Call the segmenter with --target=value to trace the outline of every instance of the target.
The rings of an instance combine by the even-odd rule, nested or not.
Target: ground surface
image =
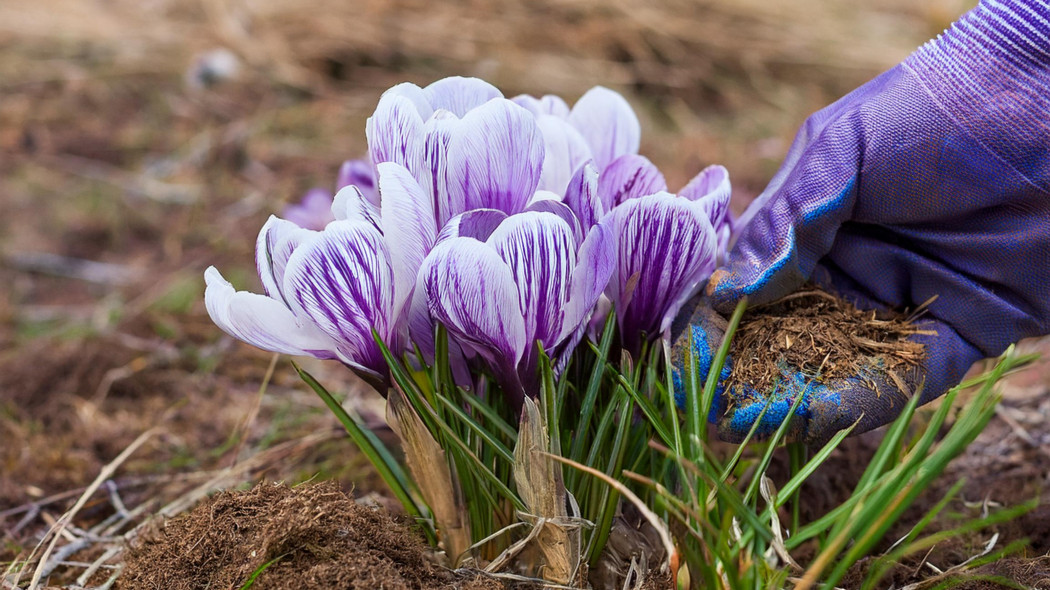
[[[42,574],[52,586],[97,584],[115,576],[124,558],[116,539],[139,528],[149,514],[180,515],[211,491],[270,481],[334,480],[345,490],[386,503],[382,488],[321,405],[281,358],[267,381],[272,356],[232,341],[213,327],[202,308],[203,269],[214,263],[240,288],[257,288],[251,256],[255,233],[267,216],[312,186],[329,186],[342,159],[364,154],[364,122],[382,90],[405,79],[423,84],[448,74],[480,75],[507,92],[558,93],[572,99],[598,82],[625,92],[643,120],[643,152],[661,166],[675,189],[708,163],[723,163],[732,173],[737,211],[768,181],[804,116],[895,63],[966,9],[966,2],[901,0],[768,3],[760,0],[638,3],[562,0],[528,3],[487,0],[441,3],[418,1],[175,0],[90,2],[38,0],[0,4],[0,366],[0,564],[28,554],[46,531],[138,436],[151,432],[79,508]],[[1042,493],[1050,470],[1050,399],[1046,363],[1010,381],[1002,410],[987,432],[953,468],[952,477],[968,477],[963,497],[951,510],[957,519],[980,512],[982,502],[1015,503]],[[1048,512],[1045,506],[1000,530],[1000,544],[1027,535],[1032,546],[1013,560],[989,567],[1034,586],[1047,582]],[[834,500],[858,473],[870,443],[860,438],[839,453],[840,467],[821,471],[809,489],[815,513]],[[366,415],[379,416],[375,398],[337,366],[307,362],[307,368],[332,389],[347,392]],[[229,49],[241,64],[234,79],[202,88],[197,60],[215,47]],[[925,560],[943,571],[980,551],[992,532],[964,546],[940,547]],[[929,566],[916,562],[893,574],[900,583],[932,574]]]

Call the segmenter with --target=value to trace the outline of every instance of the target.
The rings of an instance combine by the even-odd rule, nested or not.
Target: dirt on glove
[[[758,391],[770,391],[782,376],[781,368],[786,366],[822,380],[855,376],[875,365],[899,382],[904,371],[920,362],[924,356],[923,345],[908,339],[923,331],[913,323],[922,308],[907,315],[890,311],[859,310],[849,302],[822,290],[808,288],[771,303],[751,308],[744,314],[731,345],[730,354],[734,361],[732,374],[727,381],[727,388],[745,384]]]

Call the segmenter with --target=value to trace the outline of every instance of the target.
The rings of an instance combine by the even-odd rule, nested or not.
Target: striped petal
[[[432,115],[435,109],[431,105],[429,97],[424,89],[412,83],[406,82],[394,86],[385,91],[381,97],[380,102],[391,97],[397,96],[407,100],[413,105],[421,120],[426,120]]]
[[[469,237],[481,241],[485,241],[507,216],[504,212],[493,209],[476,209],[456,216],[449,220],[442,228],[437,237],[437,242],[441,242],[451,238],[460,237]]]
[[[459,180],[450,176],[448,159],[449,143],[462,122],[448,110],[439,110],[426,123],[424,129],[424,141],[421,148],[420,159],[410,170],[419,181],[420,185],[432,201],[438,226],[442,225],[453,216],[467,210],[464,203],[465,193],[450,184]]]
[[[373,328],[396,351],[399,343],[389,341],[393,335],[391,318],[394,304],[394,276],[381,233],[369,224],[350,220],[333,222],[325,229],[300,245],[289,260],[284,281],[284,290],[294,313],[300,317],[308,317],[325,333],[336,342],[340,359],[349,364],[362,367],[378,374],[385,373],[385,363],[372,335]]]
[[[618,158],[601,172],[598,183],[598,192],[606,211],[610,210],[628,200],[650,195],[667,190],[667,184],[661,172],[644,156],[629,154]]]
[[[568,301],[565,306],[565,315],[559,340],[578,339],[582,334],[588,323],[602,294],[608,285],[616,264],[615,237],[607,226],[596,225],[588,233],[577,254],[577,262],[573,273]]]
[[[401,316],[415,286],[418,272],[422,262],[434,244],[436,236],[433,204],[407,169],[395,163],[382,163],[377,166],[379,176],[378,185],[381,197],[383,234],[394,274],[394,300],[393,311],[396,318]]]
[[[583,243],[584,237],[584,231],[582,226],[576,216],[570,208],[558,198],[549,198],[545,199],[534,199],[529,205],[526,210],[528,212],[539,212],[553,214],[557,216],[565,222],[570,228],[577,244]],[[545,191],[539,191],[538,195]]]
[[[374,164],[385,162],[395,162],[412,169],[420,157],[419,152],[424,130],[424,120],[416,103],[410,97],[400,93],[394,93],[392,89],[382,95],[375,111],[366,124],[366,135],[371,159]]]
[[[565,193],[564,202],[573,212],[579,221],[584,231],[588,231],[605,215],[605,209],[598,194],[598,171],[589,163],[577,169],[569,183]]]
[[[287,262],[295,249],[303,240],[314,232],[304,229],[292,222],[271,216],[261,229],[256,242],[256,264],[265,292],[269,297],[280,300],[284,300],[283,289],[283,280]]]
[[[705,212],[715,228],[719,228],[725,223],[731,196],[731,187],[728,172],[722,165],[712,165],[704,169],[695,177],[680,191],[679,196],[686,198],[697,203]]]
[[[509,217],[490,236],[487,243],[496,250],[512,271],[517,289],[519,309],[524,310],[524,324],[526,340],[529,344],[526,354],[531,355],[531,344],[538,339],[547,350],[556,345],[561,334],[565,304],[569,297],[572,276],[576,263],[576,239],[569,225],[559,217],[550,213],[529,212]]]
[[[577,129],[590,145],[596,166],[601,172],[617,158],[624,155],[637,153],[640,143],[641,131],[639,121],[627,101],[619,94],[606,88],[598,86],[591,89],[580,98],[573,107],[568,119],[571,124]]]
[[[206,287],[205,302],[208,313],[217,326],[235,338],[262,349],[286,354],[310,356],[323,359],[335,358],[335,342],[309,322],[300,322],[289,308],[279,301],[267,296],[235,290],[214,267],[209,267],[205,273]]]
[[[627,201],[607,216],[599,225],[606,226],[615,235],[617,263],[612,275],[607,293],[615,307],[625,345],[631,350],[637,350],[643,332],[651,338],[666,331],[677,312],[687,299],[692,296],[714,268],[717,238],[705,214],[688,201],[665,193]]]
[[[531,113],[507,100],[492,100],[466,114],[457,127],[448,147],[449,185],[450,195],[461,194],[466,210],[481,208],[497,209],[509,214],[522,212],[538,185],[545,152],[543,138]]]
[[[528,344],[513,272],[494,249],[472,238],[456,237],[437,244],[424,262],[421,272],[430,311],[434,318],[442,323],[456,340],[478,352],[498,371],[514,371]]]
[[[367,223],[377,229],[381,230],[381,211],[379,207],[368,200],[357,186],[351,185],[341,189],[335,196],[332,205],[332,213],[335,220],[362,222]]]

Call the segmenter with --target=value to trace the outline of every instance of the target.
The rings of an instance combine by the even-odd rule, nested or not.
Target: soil
[[[356,503],[332,482],[294,486],[264,483],[244,492],[223,492],[201,504],[187,514],[171,519],[129,549],[124,570],[116,588],[130,590],[157,588],[181,590],[241,588],[254,578],[251,588],[321,590],[340,589],[436,589],[485,590],[504,589],[502,582],[475,571],[450,571],[432,563],[422,537],[405,522],[394,520],[386,511]]]
[[[782,377],[782,367],[786,366],[821,379],[834,379],[854,376],[873,366],[892,375],[918,363],[923,357],[923,346],[907,339],[919,331],[911,321],[911,317],[889,312],[864,311],[856,308],[850,302],[820,290],[807,288],[772,303],[755,307],[745,312],[731,345],[730,356],[737,360],[726,386],[730,388],[745,384],[758,391],[770,391]],[[762,356],[756,356],[754,351],[762,351]]]

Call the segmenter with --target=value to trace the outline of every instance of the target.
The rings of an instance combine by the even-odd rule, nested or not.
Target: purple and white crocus
[[[482,359],[515,402],[535,391],[539,349],[563,367],[602,300],[615,306],[624,346],[634,352],[645,337],[653,338],[665,332],[675,314],[712,270],[727,228],[728,178],[723,167],[708,167],[676,196],[669,194],[663,177],[647,159],[637,154],[641,126],[623,97],[602,87],[589,91],[572,108],[556,97],[505,99],[497,88],[477,79],[447,78],[424,88],[404,83],[385,92],[367,126],[370,162],[345,164],[339,181],[349,184],[334,196],[328,225],[298,223],[272,218],[264,227],[257,243],[257,262],[266,295],[236,292],[213,267],[207,270],[207,309],[216,323],[231,335],[264,349],[340,360],[378,383],[388,374],[372,330],[397,354],[418,348],[432,351],[435,323],[445,325],[460,359]]]
[[[327,189],[316,187],[305,192],[299,202],[287,205],[282,211],[281,218],[307,229],[321,230],[335,218],[332,212],[334,194]],[[348,186],[355,186],[367,201],[378,207],[379,201],[374,170],[371,162],[361,159],[345,161],[340,168],[336,183],[336,192]]]
[[[603,227],[594,226],[580,244],[572,227],[557,215],[545,212],[526,212],[507,217],[487,234],[485,229],[447,238],[438,244],[423,263],[421,276],[431,313],[468,352],[473,352],[485,359],[511,399],[520,403],[522,394],[536,390],[537,345],[551,358],[565,361],[582,336],[588,320],[613,271],[614,261],[610,235]]]

